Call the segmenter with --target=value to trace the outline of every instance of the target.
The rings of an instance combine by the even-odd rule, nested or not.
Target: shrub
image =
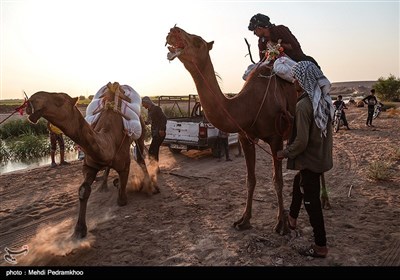
[[[368,168],[368,177],[375,180],[388,180],[390,175],[390,170],[389,172],[390,164],[382,161],[375,161],[371,163],[370,164]]]
[[[8,144],[10,153],[10,157],[15,159],[22,160],[34,158],[43,156],[49,153],[49,147],[48,143],[44,137],[39,137],[35,135],[31,134],[32,135],[26,135],[20,136],[17,140],[11,141]]]
[[[33,124],[26,119],[18,119],[16,120],[12,120],[3,124],[0,128],[0,135],[2,140],[8,139],[14,137],[18,137],[22,135],[32,135],[30,134],[38,135],[48,134],[47,125],[47,121],[41,118],[37,124]]]
[[[394,161],[395,160],[400,160],[400,148],[397,148],[394,152],[392,157]]]
[[[7,149],[6,148],[4,141],[0,140],[0,162],[4,162],[3,161],[9,160],[10,156],[10,155]]]

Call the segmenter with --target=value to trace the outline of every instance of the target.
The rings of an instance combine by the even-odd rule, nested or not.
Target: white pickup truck
[[[167,108],[173,110],[178,111],[180,116],[167,119],[166,134],[163,144],[168,146],[171,152],[175,153],[179,153],[183,150],[200,150],[211,149],[213,156],[217,157],[219,153],[219,147],[217,144],[218,129],[213,126],[206,118],[203,113],[202,108],[197,95],[190,95],[188,96],[160,96],[158,102],[165,112]],[[229,145],[238,144],[238,133],[230,133],[228,140]],[[188,106],[187,111],[182,109],[184,104]],[[162,104],[168,104],[168,106]]]

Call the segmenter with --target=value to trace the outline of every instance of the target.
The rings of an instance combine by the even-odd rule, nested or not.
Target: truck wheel
[[[181,149],[178,149],[169,147],[169,149],[173,154],[177,154],[181,152]]]

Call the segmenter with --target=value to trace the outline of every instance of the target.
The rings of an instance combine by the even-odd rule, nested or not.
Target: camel
[[[79,188],[79,196],[80,206],[77,224],[75,227],[73,237],[78,239],[87,236],[86,214],[87,204],[91,191],[91,186],[94,181],[99,170],[106,168],[107,173],[106,178],[111,167],[118,173],[119,185],[117,202],[119,206],[123,206],[127,204],[127,198],[126,189],[130,168],[131,161],[130,156],[130,146],[133,139],[129,137],[125,130],[120,112],[113,110],[111,105],[113,101],[120,99],[126,99],[123,88],[117,83],[112,84],[108,83],[103,99],[104,101],[104,106],[97,120],[90,126],[76,106],[78,98],[73,98],[65,93],[57,93],[41,91],[35,93],[28,99],[28,103],[26,111],[29,119],[32,123],[36,123],[42,117],[49,121],[61,129],[67,136],[81,147],[85,153],[82,170],[85,179]],[[141,136],[135,140],[139,151],[137,161],[144,173],[148,175],[143,155],[144,149],[145,125],[140,116],[141,130]],[[102,190],[107,185],[103,183]]]
[[[270,154],[273,158],[273,183],[275,188],[278,204],[277,221],[274,230],[282,235],[288,233],[287,215],[284,207],[282,190],[283,186],[282,169],[282,162],[276,159],[277,151],[283,149],[283,141],[288,138],[290,133],[297,100],[297,94],[293,84],[272,74],[271,69],[267,64],[253,70],[240,92],[230,99],[223,94],[218,84],[209,52],[212,48],[214,41],[207,42],[199,36],[188,33],[176,26],[171,28],[166,39],[169,51],[167,58],[171,60],[178,58],[191,75],[195,83],[204,112],[207,118],[215,127],[226,132],[233,133],[238,132],[240,141],[245,157],[247,172],[247,196],[246,205],[242,215],[233,225],[236,229],[241,230],[251,228],[253,194],[256,186],[255,165],[256,154],[255,147],[258,138],[269,144],[271,150]]]

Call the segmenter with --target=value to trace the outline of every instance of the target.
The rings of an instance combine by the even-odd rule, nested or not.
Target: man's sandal
[[[317,253],[313,247],[314,246],[310,246],[310,247],[303,249],[298,250],[298,253],[303,256],[308,256],[316,258],[326,258],[326,254],[321,254]]]

